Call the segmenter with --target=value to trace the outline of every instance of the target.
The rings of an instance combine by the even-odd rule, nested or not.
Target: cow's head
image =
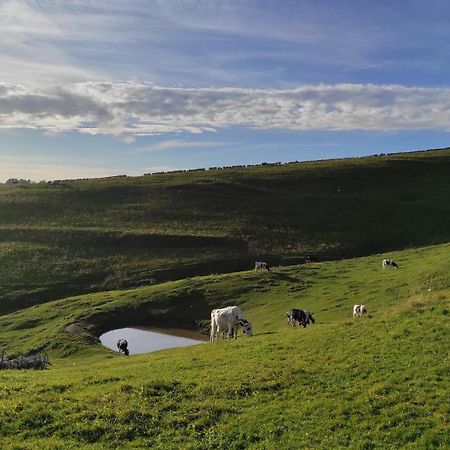
[[[246,334],[247,336],[251,336],[253,335],[253,331],[251,322],[250,322],[246,320],[241,322],[241,325],[243,329],[245,335]]]

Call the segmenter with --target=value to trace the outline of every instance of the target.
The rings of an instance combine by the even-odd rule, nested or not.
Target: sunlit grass
[[[449,384],[448,327],[450,284],[449,244],[435,247],[391,253],[401,266],[399,270],[382,271],[380,262],[385,255],[280,268],[269,274],[248,272],[195,278],[132,290],[78,296],[31,308],[0,318],[1,338],[9,352],[24,351],[46,340],[53,365],[48,371],[1,371],[0,435],[6,448],[62,448],[261,449],[284,448],[427,449],[446,448],[450,445],[448,389]],[[124,358],[102,348],[94,337],[101,331],[111,327],[164,320],[159,311],[167,306],[172,321],[192,326],[203,323],[212,307],[231,303],[239,304],[254,325],[256,336]],[[314,311],[317,323],[306,328],[288,329],[284,312],[293,305]],[[64,331],[64,326],[75,321],[84,323],[87,333],[76,338]],[[366,303],[370,313],[358,321],[351,318],[354,303]]]

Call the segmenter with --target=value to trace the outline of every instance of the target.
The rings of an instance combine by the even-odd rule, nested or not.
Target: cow
[[[358,304],[353,306],[353,317],[362,317],[362,315],[367,313],[367,307],[364,305]]]
[[[389,267],[394,268],[399,268],[398,264],[393,260],[391,259],[383,259],[382,262],[382,268],[385,269]]]
[[[268,270],[266,271],[270,272],[270,265],[266,262],[255,262],[255,273],[258,270]]]
[[[221,309],[215,309],[211,311],[211,324],[210,341],[213,342],[217,340],[222,332],[223,337],[232,337],[237,338],[237,332],[240,326],[242,327],[244,332],[248,337],[253,335],[252,323],[245,319],[245,318],[239,307],[235,306],[229,306]]]
[[[295,323],[298,326],[302,325],[305,329],[307,322],[307,318],[305,313],[306,312],[300,309],[294,308],[287,313],[287,318],[288,326],[293,327],[295,327]]]
[[[127,340],[123,338],[122,338],[118,340],[117,345],[119,355],[122,354],[126,355],[127,356],[129,355],[128,344]]]

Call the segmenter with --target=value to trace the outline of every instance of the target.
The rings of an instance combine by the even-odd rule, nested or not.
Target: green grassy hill
[[[11,449],[342,449],[450,449],[449,403],[450,221],[450,149],[435,151],[355,159],[166,174],[132,178],[116,178],[0,188],[0,348],[8,357],[40,351],[48,352],[53,365],[46,371],[0,370],[0,448]],[[255,336],[123,358],[101,346],[97,337],[106,330],[136,325],[179,327],[207,331],[211,308],[239,304],[254,325]],[[288,329],[285,314],[292,306],[312,310],[318,323],[305,328]],[[257,258],[279,264],[271,273],[249,271]],[[358,302],[367,305],[370,314],[360,319],[352,319],[352,306]],[[381,270],[381,259],[392,256],[400,265],[399,270]],[[81,333],[74,335],[65,328],[76,323]],[[311,254],[314,262],[295,265]]]
[[[299,449],[434,449],[450,447],[448,390],[449,378],[450,244],[353,259],[276,268],[272,273],[241,272],[234,274],[199,277],[128,290],[90,294],[42,304],[0,317],[1,343],[11,355],[46,345],[54,365],[47,371],[0,371],[2,398],[0,410],[0,432],[3,448],[52,449],[156,448],[167,449]],[[138,356],[121,357],[101,347],[96,338],[103,331],[115,327],[170,321],[170,325],[204,326],[212,307],[231,303],[239,304],[254,325],[255,336]],[[317,323],[304,329],[287,329],[285,311],[294,305],[314,311]],[[360,319],[352,319],[352,305],[363,302],[369,308],[369,315]],[[400,263],[400,269],[381,270],[381,258],[392,256]],[[86,331],[76,337],[64,330],[71,323],[80,323]]]
[[[130,178],[117,178],[22,186],[0,186],[0,314],[54,299],[90,292],[144,285],[196,275],[236,271],[250,268],[256,259],[285,264],[298,262],[307,254],[318,260],[343,258],[435,244],[450,241],[450,149],[354,159],[177,173]],[[113,273],[117,275],[114,281],[106,283]]]

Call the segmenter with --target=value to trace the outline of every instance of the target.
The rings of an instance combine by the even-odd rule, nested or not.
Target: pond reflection
[[[193,331],[176,329],[155,329],[133,328],[131,327],[112,330],[105,333],[100,336],[100,340],[103,345],[114,351],[117,351],[117,341],[121,338],[128,340],[128,349],[131,355],[152,352],[164,349],[188,346],[200,344],[206,342],[207,338],[199,333]]]

